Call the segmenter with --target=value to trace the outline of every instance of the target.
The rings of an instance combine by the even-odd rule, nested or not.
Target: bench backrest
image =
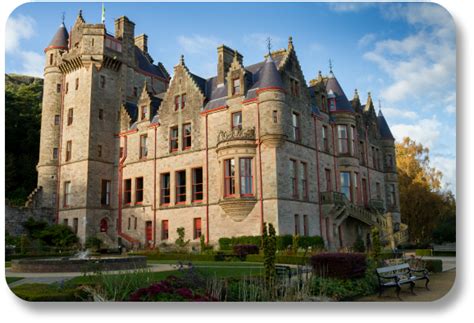
[[[391,272],[408,269],[410,268],[408,264],[407,263],[403,263],[403,264],[378,268],[376,270],[378,274],[382,274],[384,273]]]

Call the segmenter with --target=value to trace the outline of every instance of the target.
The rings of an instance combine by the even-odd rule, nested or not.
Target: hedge
[[[224,237],[218,240],[220,250],[232,250],[232,247],[236,245],[255,245],[259,247],[261,246],[261,236],[241,236],[237,237],[230,237],[232,238]],[[319,236],[298,236],[298,247],[306,249],[310,247],[313,249],[319,250],[324,248],[324,243],[323,239]],[[280,251],[287,250],[289,246],[292,246],[293,242],[293,235],[282,235],[276,237],[277,250]]]
[[[308,257],[298,256],[297,256],[276,255],[276,260],[274,261],[278,264],[285,264],[300,265],[304,265],[308,263],[309,259]],[[263,255],[249,255],[246,257],[246,261],[251,262],[263,262],[264,258],[263,259]]]
[[[442,260],[436,259],[430,259],[428,260],[424,259],[425,267],[429,272],[437,273],[442,272]]]
[[[134,253],[130,255],[139,255],[146,256],[148,260],[171,260],[192,261],[214,261],[214,255],[212,254],[196,254],[174,253]]]
[[[259,247],[256,245],[235,245],[234,244],[233,249],[234,254],[241,256],[246,256],[250,254],[258,254],[259,252]]]
[[[54,284],[43,284],[36,283],[32,284],[25,284],[12,288],[12,292],[17,296],[22,299],[28,301],[36,302],[53,301],[59,301],[63,302],[72,301],[76,302],[86,299],[86,293],[78,289],[72,288],[61,287]]]
[[[448,257],[455,257],[456,255],[456,251],[433,251],[433,256]]]
[[[416,249],[416,256],[432,256],[432,249]]]
[[[345,279],[349,279],[358,278],[364,276],[367,268],[367,262],[366,255],[361,253],[321,253],[311,257],[310,261],[315,274],[325,277]]]

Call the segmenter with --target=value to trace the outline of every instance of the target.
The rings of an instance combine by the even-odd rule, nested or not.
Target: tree
[[[448,202],[448,196],[454,200],[454,196],[449,192],[441,192],[441,185],[442,173],[431,166],[429,156],[429,149],[406,137],[402,142],[396,144],[397,165],[398,171],[400,195],[400,207],[402,222],[408,224],[409,236],[411,241],[417,243],[428,243],[432,242],[433,233],[439,224],[440,219],[451,212],[455,211],[455,203]]]
[[[263,244],[264,259],[265,281],[269,291],[271,290],[276,278],[275,259],[276,261],[276,235],[275,237],[276,232],[271,222],[268,226],[268,232],[267,229],[267,225],[268,224],[264,223],[264,228],[262,236]]]

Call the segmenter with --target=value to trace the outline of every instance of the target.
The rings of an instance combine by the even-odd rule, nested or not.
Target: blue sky
[[[248,65],[261,61],[266,51],[266,38],[271,37],[273,49],[286,47],[289,35],[293,37],[293,42],[307,81],[316,77],[318,70],[328,74],[328,60],[332,59],[334,72],[349,98],[353,97],[354,89],[358,88],[362,101],[366,100],[368,90],[376,101],[381,100],[382,110],[397,140],[408,136],[430,148],[432,165],[444,172],[444,187],[456,192],[456,50],[455,27],[450,15],[439,5],[426,3],[257,3],[106,3],[106,27],[112,34],[114,18],[125,15],[135,22],[135,34],[147,33],[149,51],[156,61],[162,62],[171,74],[182,53],[191,72],[207,78],[216,74],[216,46],[224,43],[244,55],[244,64]],[[6,53],[6,71],[41,76],[44,61],[43,52],[60,24],[62,12],[65,12],[65,23],[69,30],[81,8],[87,23],[99,23],[101,19],[101,3],[27,3],[14,10],[7,22]]]

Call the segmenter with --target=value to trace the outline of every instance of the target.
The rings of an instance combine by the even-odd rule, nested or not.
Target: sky
[[[135,35],[147,33],[149,52],[156,62],[162,62],[171,75],[182,53],[190,71],[203,77],[216,76],[217,48],[221,43],[238,50],[244,57],[244,66],[262,61],[267,49],[266,39],[270,37],[273,50],[287,47],[288,37],[292,36],[295,50],[307,82],[316,77],[319,70],[327,75],[331,59],[334,72],[349,99],[353,98],[354,88],[358,90],[362,102],[366,101],[368,91],[376,102],[380,101],[381,109],[397,141],[407,136],[429,148],[432,165],[444,173],[443,188],[456,192],[456,29],[450,14],[440,5],[427,3],[132,3],[106,3],[106,29],[113,34],[115,18],[125,15],[135,23]],[[66,27],[69,31],[81,8],[86,23],[101,23],[101,3],[36,3],[23,4],[14,10],[7,21],[5,47],[5,72],[42,76],[44,61],[44,51],[60,24],[64,11]]]

